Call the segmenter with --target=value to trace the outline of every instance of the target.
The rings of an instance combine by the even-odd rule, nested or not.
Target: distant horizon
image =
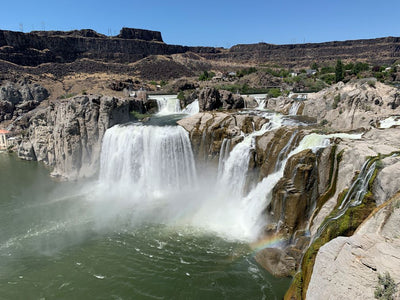
[[[92,29],[107,36],[116,36],[122,27],[145,29],[161,32],[165,43],[174,45],[219,47],[228,48],[238,44],[250,44],[265,43],[279,45],[317,43],[336,41],[359,40],[400,36],[400,23],[397,15],[400,10],[400,0],[382,0],[378,6],[375,0],[356,0],[350,1],[338,0],[333,3],[311,0],[301,2],[293,0],[273,1],[251,0],[241,4],[226,0],[215,1],[205,0],[200,3],[194,3],[181,0],[141,2],[133,0],[115,0],[111,2],[103,0],[69,1],[63,0],[55,2],[50,0],[30,1],[23,0],[19,1],[5,1],[0,12],[0,29],[25,32],[38,31],[69,31],[77,29]]]
[[[307,42],[287,43],[279,44],[267,42],[263,41],[264,42],[242,43],[235,44],[230,47],[243,44],[245,45],[256,44],[266,44],[279,46],[282,45],[291,45],[312,44],[316,44],[337,42],[341,42],[363,40],[370,40],[388,38],[400,38],[400,34],[399,36],[382,36],[361,38],[357,38],[338,40],[327,40],[312,42]],[[121,27],[118,31],[114,30],[115,34],[110,35],[96,30],[92,28],[78,28],[65,30],[55,29],[47,29],[45,30],[37,29],[29,31],[25,31],[15,30],[0,28],[0,30],[5,31],[9,31],[26,33],[41,32],[50,32],[55,31],[66,32],[86,30],[92,30],[98,33],[107,37],[115,37],[119,35],[120,31],[123,27]],[[126,28],[160,32],[164,43],[172,45],[177,45],[193,47],[199,46],[202,47],[228,48],[220,46],[200,45],[186,45],[181,43],[176,44],[172,44],[165,41],[164,35],[162,31],[144,28],[129,27],[124,27]]]

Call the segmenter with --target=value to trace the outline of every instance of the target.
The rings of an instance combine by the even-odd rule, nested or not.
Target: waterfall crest
[[[186,106],[185,108],[181,109],[181,105],[180,101],[177,97],[176,95],[154,95],[150,98],[157,100],[158,112],[157,114],[161,116],[175,114],[188,114],[190,115],[195,114],[199,112],[199,105],[198,100],[196,100]]]

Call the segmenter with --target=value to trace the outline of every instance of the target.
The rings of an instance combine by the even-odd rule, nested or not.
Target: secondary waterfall
[[[224,186],[229,186],[229,193],[236,195],[243,195],[243,191],[245,186],[248,167],[250,156],[250,150],[255,148],[255,137],[282,126],[283,121],[282,116],[275,114],[269,114],[270,122],[263,125],[261,129],[250,134],[244,137],[243,141],[236,145],[232,150],[226,159],[226,149],[223,149],[224,153],[221,154],[223,158],[220,162],[218,171],[220,184]]]
[[[289,110],[289,115],[297,115],[298,111],[300,107],[301,103],[300,101],[294,101],[291,106]]]
[[[183,114],[187,114],[191,115],[199,112],[199,107],[198,100],[193,101],[193,102],[188,105],[183,109],[181,109],[181,105],[180,101],[177,97],[176,95],[152,95],[151,98],[156,100],[157,101],[158,111],[157,115]]]

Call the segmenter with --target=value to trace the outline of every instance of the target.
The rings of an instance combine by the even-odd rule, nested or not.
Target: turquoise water
[[[245,243],[228,241],[195,228],[152,223],[151,219],[135,223],[129,211],[115,209],[114,199],[96,200],[96,182],[56,182],[51,180],[46,169],[38,163],[21,161],[12,155],[0,153],[0,299],[281,299],[290,284],[290,279],[276,279],[256,264],[251,248]]]

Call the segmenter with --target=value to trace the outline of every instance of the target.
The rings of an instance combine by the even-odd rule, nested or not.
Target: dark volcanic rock
[[[0,122],[5,120],[9,120],[13,118],[21,115],[33,109],[38,106],[40,102],[48,98],[49,94],[47,90],[43,87],[38,84],[33,84],[28,81],[23,80],[16,83],[8,82],[4,82],[0,87]]]
[[[158,31],[142,30],[143,29],[125,28],[125,27],[121,29],[120,34],[116,37],[124,39],[136,39],[150,41],[154,41],[163,42],[161,34],[162,33]]]
[[[219,93],[217,89],[208,87],[203,89],[199,92],[198,100],[199,102],[200,111],[208,111],[217,109],[221,107],[222,107],[222,102],[221,102]]]
[[[120,63],[133,62],[141,59],[150,55],[167,55],[179,53],[184,53],[189,51],[197,53],[214,53],[220,50],[210,47],[190,47],[174,45],[167,45],[162,42],[161,33],[157,32],[137,29],[123,28],[119,36],[113,37],[108,37],[97,33],[91,30],[85,30],[65,32],[59,31],[26,33],[0,30],[0,59],[20,65],[29,66],[37,66],[43,63],[50,62],[66,63],[85,58],[110,62],[116,62]]]
[[[220,90],[219,92],[221,100],[223,104],[223,108],[226,109],[239,109],[244,108],[244,100],[242,96],[237,94],[232,94],[231,92],[224,90]]]

